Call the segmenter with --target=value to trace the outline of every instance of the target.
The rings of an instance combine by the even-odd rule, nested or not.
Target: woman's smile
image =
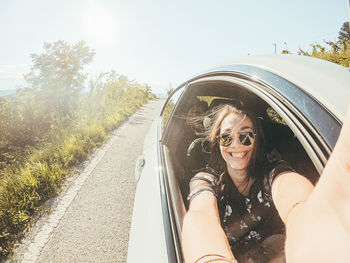
[[[234,158],[239,159],[241,159],[246,156],[247,152],[231,152],[231,156]]]
[[[243,145],[239,138],[238,134],[245,130],[253,131],[253,124],[251,120],[247,117],[243,118],[233,113],[231,113],[224,118],[221,125],[220,134],[227,133],[231,135],[233,139],[229,145],[225,146],[220,146],[221,154],[227,165],[228,171],[235,170],[246,170],[249,164],[252,154],[254,147],[254,143],[248,145]]]
[[[247,168],[249,163],[252,150],[251,148],[249,151],[233,152],[226,151],[222,150],[222,154],[226,162],[232,169],[239,170],[245,169]]]

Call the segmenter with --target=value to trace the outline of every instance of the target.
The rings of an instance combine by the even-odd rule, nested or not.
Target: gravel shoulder
[[[7,262],[65,262],[126,262],[128,241],[135,190],[134,168],[137,157],[142,153],[143,140],[152,122],[160,111],[165,100],[153,100],[138,110],[130,119],[114,132],[108,142],[98,149],[81,168],[81,172],[69,178],[61,194],[47,203],[47,208],[51,209],[52,213],[43,215],[33,226],[31,230],[15,251],[15,258]]]

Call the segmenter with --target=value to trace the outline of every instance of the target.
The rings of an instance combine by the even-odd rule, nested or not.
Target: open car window
[[[164,130],[168,122],[176,104],[183,92],[184,91],[184,87],[182,87],[171,94],[171,95],[167,101],[163,111],[162,114],[162,132],[164,132]]]
[[[209,159],[210,157],[210,152],[206,152],[204,140],[202,140],[202,135],[194,134],[186,121],[187,112],[191,109],[194,101],[198,100],[206,102],[209,110],[221,104],[231,104],[240,107],[244,107],[255,113],[261,122],[265,137],[266,145],[265,149],[268,154],[273,153],[279,155],[291,165],[295,171],[306,176],[314,185],[317,181],[320,173],[320,161],[314,151],[310,142],[312,135],[306,136],[308,132],[307,128],[302,128],[302,121],[296,126],[297,119],[293,114],[287,111],[281,103],[274,103],[274,99],[266,95],[256,83],[250,83],[251,88],[255,86],[258,92],[254,92],[250,89],[243,85],[241,86],[236,82],[213,79],[214,80],[197,81],[189,85],[180,100],[175,107],[172,100],[168,100],[168,109],[175,109],[170,118],[164,131],[163,144],[166,149],[165,155],[167,166],[167,173],[169,185],[169,197],[174,225],[175,237],[178,239],[176,243],[181,247],[181,231],[182,221],[188,206],[187,198],[189,191],[189,182],[191,178],[196,172],[193,165],[203,162],[203,155],[201,160],[189,160],[189,146],[194,142],[198,143],[198,148],[204,152]],[[163,122],[167,113],[167,107],[164,112]],[[178,250],[179,258],[181,258],[181,249]]]

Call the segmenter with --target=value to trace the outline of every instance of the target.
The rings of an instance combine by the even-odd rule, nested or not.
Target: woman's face
[[[248,138],[249,142],[246,143],[244,139],[242,144],[239,139],[240,134],[247,134],[244,132],[254,133],[254,127],[252,122],[249,117],[244,117],[244,118],[233,113],[231,113],[223,119],[221,125],[220,134],[230,134],[233,138],[231,143],[227,147],[220,145],[221,154],[227,165],[228,170],[243,170],[247,169],[251,157],[253,152],[254,146],[254,138]],[[251,145],[244,145],[244,144],[250,144]],[[241,138],[245,138],[242,135]]]

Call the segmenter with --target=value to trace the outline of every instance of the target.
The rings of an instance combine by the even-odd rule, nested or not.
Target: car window
[[[220,104],[232,104],[236,106],[241,107],[243,106],[242,101],[239,100],[231,97],[212,96],[197,96],[198,99],[202,101],[204,101],[208,103],[209,107],[214,108],[212,107],[217,106]]]
[[[211,102],[211,101],[216,98],[220,98],[222,97],[208,96],[197,96],[198,99],[202,101],[204,101],[208,103],[209,106]]]
[[[270,119],[272,121],[280,124],[287,125],[287,124],[277,112],[271,107],[268,107],[266,111],[268,116]]]
[[[167,102],[167,108],[164,110],[163,129],[167,124],[169,117],[171,118],[167,131],[162,142],[166,147],[167,153],[164,154],[167,165],[167,173],[169,184],[169,190],[172,194],[170,201],[173,206],[175,227],[180,238],[181,236],[181,226],[185,213],[184,208],[188,209],[189,206],[188,197],[190,191],[189,186],[192,177],[200,170],[206,167],[213,167],[220,169],[220,164],[214,159],[210,148],[206,149],[203,138],[198,137],[188,126],[185,116],[192,104],[194,99],[205,101],[210,109],[223,104],[231,104],[239,108],[240,107],[246,108],[260,118],[260,123],[263,131],[266,157],[275,160],[281,159],[285,161],[297,172],[302,174],[311,182],[315,184],[319,177],[317,170],[304,147],[300,142],[298,138],[290,127],[291,122],[288,116],[282,115],[283,109],[279,110],[278,106],[268,102],[264,96],[260,96],[243,87],[239,87],[230,85],[226,82],[206,82],[197,86],[189,86],[190,89],[185,92],[181,98],[180,104],[176,107],[176,112],[174,112],[178,118],[171,117],[171,113],[181,94],[177,94],[172,99]],[[279,238],[286,238],[282,235],[275,239],[271,239],[271,244],[278,249],[280,242]],[[275,231],[274,226],[267,227],[266,231]],[[244,251],[240,251],[237,255],[244,257]],[[182,240],[177,240],[180,245]]]
[[[163,112],[162,121],[162,133],[163,133],[166,126],[173,110],[176,104],[184,90],[185,87],[184,87],[177,90],[173,93],[165,106],[165,108]]]

